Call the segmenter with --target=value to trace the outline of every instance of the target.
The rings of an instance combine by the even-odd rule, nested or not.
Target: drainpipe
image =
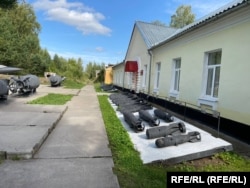
[[[148,50],[148,54],[150,55],[149,70],[148,72],[149,72],[148,86],[148,97],[150,95],[150,91],[151,77],[151,71],[152,57],[153,55],[151,50]]]

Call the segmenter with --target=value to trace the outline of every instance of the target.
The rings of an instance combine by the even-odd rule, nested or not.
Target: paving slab
[[[55,127],[57,123],[61,118],[63,114],[67,109],[67,105],[37,105],[27,104],[27,102],[54,92],[58,90],[58,88],[52,88],[45,85],[40,85],[36,92],[31,94],[27,95],[10,94],[7,100],[1,100],[0,103],[0,152],[1,158],[9,159],[12,158],[28,159],[32,158],[47,137],[52,131]],[[69,90],[60,88],[60,92],[63,93],[77,94],[80,90]]]
[[[20,136],[20,143],[24,140],[29,140],[29,144],[32,145],[40,138],[42,138],[43,143],[32,157],[25,160],[14,161],[10,160],[5,160],[0,166],[0,187],[11,188],[42,188],[46,187],[61,188],[83,188],[119,188],[118,178],[113,172],[114,165],[110,148],[96,93],[93,86],[87,85],[82,89],[65,105],[61,108],[55,107],[55,112],[52,105],[47,108],[40,106],[36,106],[30,107],[25,103],[26,99],[20,98],[21,99],[14,98],[5,104],[5,109],[9,108],[8,113],[12,113],[16,115],[23,114],[24,116],[18,117],[12,120],[9,124],[5,123],[5,128],[12,128],[16,127],[16,130],[12,132],[12,138],[19,134],[28,133],[30,137],[37,135],[37,138],[33,140]],[[48,121],[57,115],[48,116],[46,120],[42,121],[43,115],[60,114],[62,109],[65,109],[62,116],[50,133],[46,136],[46,140],[42,136],[44,131],[42,127],[49,128],[52,123]],[[49,87],[42,87],[44,94],[49,91]],[[15,125],[20,119],[21,125]],[[27,126],[27,124],[36,124],[36,126]],[[14,100],[17,105],[11,106]],[[40,93],[32,96],[41,96]],[[25,113],[20,110],[25,108]],[[6,134],[7,138],[11,134]],[[21,149],[25,152],[25,147]],[[15,142],[12,146],[17,145]],[[13,108],[16,112],[12,112]],[[14,140],[18,142],[16,137]],[[39,127],[37,122],[40,122]],[[60,91],[63,93],[63,89]],[[7,116],[5,119],[8,120]]]
[[[40,159],[38,160],[34,159],[30,160],[12,161],[7,161],[0,165],[0,187],[9,188],[118,188],[119,185],[116,178],[113,174],[112,169],[113,163],[112,158],[97,158],[93,159],[85,158],[72,158],[68,159]]]
[[[140,156],[144,164],[147,164],[157,162],[163,162],[166,164],[174,164],[182,162],[206,157],[211,156],[219,152],[228,151],[234,150],[232,144],[220,138],[216,138],[209,133],[187,122],[181,120],[175,117],[174,118],[174,122],[184,122],[186,129],[186,134],[189,132],[196,131],[200,132],[201,137],[201,141],[193,143],[188,142],[174,146],[169,146],[161,148],[158,148],[155,143],[157,138],[153,139],[148,139],[146,135],[146,129],[152,128],[145,121],[141,121],[144,123],[145,127],[144,131],[136,133],[135,131],[131,129],[129,125],[125,121],[122,112],[116,110],[118,106],[114,105],[110,99],[109,101],[116,112],[117,117],[119,118],[122,124],[127,131],[134,145],[134,147],[140,154]],[[163,121],[162,120],[159,126],[167,126],[170,124]],[[140,118],[138,112],[133,113],[136,118]],[[155,108],[154,108],[148,111],[152,115]]]
[[[53,112],[49,113],[33,112],[4,112],[0,111],[1,122],[0,123],[0,151],[4,154],[6,159],[16,157],[26,159],[32,158],[36,151],[37,151],[44,141],[54,128],[64,112],[65,111],[57,112],[58,113]]]
[[[112,153],[108,147],[108,140],[106,132],[103,126],[103,122],[100,122],[100,120],[95,120],[96,116],[90,116],[74,117],[67,115],[68,110],[58,124],[55,131],[53,131],[40,149],[38,153],[33,157],[38,158],[58,158],[81,157],[112,157]]]

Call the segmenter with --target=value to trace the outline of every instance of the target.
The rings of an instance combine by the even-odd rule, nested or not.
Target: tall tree
[[[194,22],[195,18],[195,16],[192,12],[191,10],[191,6],[187,5],[182,5],[178,7],[175,14],[171,16],[171,20],[170,25],[171,27],[180,28],[181,28],[189,24]]]
[[[155,25],[164,26],[166,26],[166,24],[161,22],[162,21],[157,20],[150,22]]]
[[[38,35],[40,31],[40,24],[36,21],[36,17],[32,7],[29,5],[24,3],[19,5],[18,5],[11,9],[5,10],[7,9],[0,9],[0,34],[1,32],[0,39],[0,62],[6,65],[11,66],[15,66],[20,67],[29,72],[29,68],[32,67],[32,71],[34,68],[33,61],[38,62],[37,58],[40,51],[39,39]]]

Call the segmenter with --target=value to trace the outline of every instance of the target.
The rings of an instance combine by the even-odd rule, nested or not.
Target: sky
[[[61,0],[27,0],[25,1],[33,6],[37,19],[41,26],[41,31],[39,35],[40,43],[41,47],[49,52],[52,58],[56,54],[64,58],[72,58],[76,59],[81,58],[84,66],[90,62],[94,63],[115,64],[122,62],[125,58],[135,22],[137,21],[150,22],[157,20],[168,25],[170,24],[171,16],[175,14],[177,8],[182,5],[190,5],[195,16],[196,20],[232,1],[233,0],[211,0],[207,1],[203,0],[158,0],[154,1],[144,0]]]

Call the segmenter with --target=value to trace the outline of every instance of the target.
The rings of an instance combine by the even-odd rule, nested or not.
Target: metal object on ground
[[[131,128],[135,130],[135,132],[139,132],[144,130],[145,127],[141,120],[137,119],[133,113],[129,111],[124,111],[123,114],[125,122],[127,122]]]
[[[47,75],[48,78],[52,87],[54,87],[61,86],[62,82],[67,78],[65,77],[64,77],[57,75]]]
[[[102,91],[108,91],[113,92],[118,91],[118,88],[117,90],[113,84],[103,84],[99,87],[101,87]]]
[[[133,113],[133,112],[137,112],[140,110],[148,110],[153,108],[152,105],[147,102],[141,98],[137,97],[133,94],[128,94],[124,92],[125,93],[114,93],[109,96],[109,98],[114,104],[118,106],[118,109],[116,109],[122,113],[125,111],[129,111]]]
[[[160,120],[155,117],[154,117],[146,110],[141,110],[140,109],[139,114],[140,119],[141,119],[147,122],[151,127],[158,126],[159,126],[160,122]]]
[[[164,147],[170,146],[174,146],[187,142],[197,142],[201,141],[201,136],[199,132],[195,131],[191,132],[188,132],[190,133],[183,135],[179,135],[169,136],[161,138],[156,139],[155,143],[157,147],[161,148]]]
[[[167,126],[161,126],[150,128],[146,130],[146,135],[148,139],[159,138],[159,137],[163,137],[173,134],[184,133],[186,132],[186,128],[184,123],[182,122],[175,122],[177,123],[173,123]]]
[[[154,112],[155,116],[161,119],[162,119],[167,122],[173,122],[174,121],[174,117],[170,114],[165,112],[164,111],[159,109],[155,109]]]
[[[0,98],[3,99],[7,99],[7,97],[9,93],[9,87],[8,83],[9,85],[9,80],[7,79],[0,79]]]
[[[9,85],[9,90],[13,93],[17,93],[21,94],[28,93],[32,93],[36,92],[36,90],[40,85],[40,81],[38,77],[35,75],[30,74],[26,75],[17,77],[11,77]]]

